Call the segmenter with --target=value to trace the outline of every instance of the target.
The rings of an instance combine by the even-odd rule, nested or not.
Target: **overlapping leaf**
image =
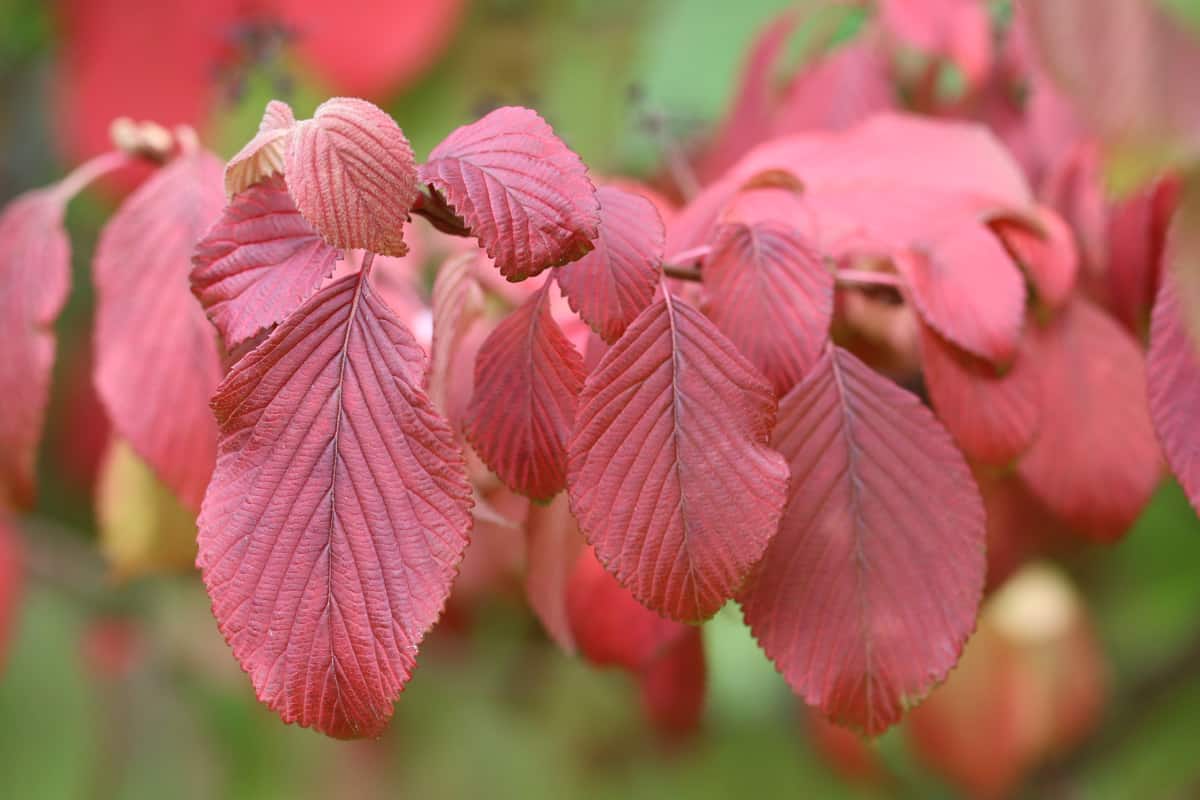
[[[644,197],[615,187],[605,186],[597,190],[600,212],[599,233],[594,250],[558,270],[556,278],[571,307],[608,343],[616,341],[632,321],[651,301],[659,281],[659,269],[662,262],[665,236],[663,223],[653,203]]]
[[[449,259],[439,270],[433,287],[430,367],[426,383],[430,398],[436,408],[449,418],[453,418],[448,409],[449,380],[453,363],[459,352],[459,346],[475,321],[480,317],[484,309],[484,298],[478,283],[473,276],[469,265],[473,255]]]
[[[339,252],[325,243],[297,210],[282,177],[275,176],[242,192],[231,200],[212,229],[196,245],[191,276],[192,289],[223,337],[227,347],[234,348],[257,333],[281,321],[319,288],[322,281],[332,273]]]
[[[1151,414],[1168,463],[1196,509],[1200,512],[1200,425],[1196,416],[1200,410],[1200,354],[1184,323],[1175,286],[1173,280],[1163,280],[1153,312],[1148,369],[1148,391]]]
[[[1032,444],[1041,420],[1039,374],[1028,347],[1017,355],[1010,366],[1001,369],[954,346],[925,324],[919,322],[921,334],[921,358],[925,384],[938,417],[968,456],[985,463],[1004,464],[1016,458]]]
[[[298,123],[291,131],[285,156],[287,183],[299,211],[328,243],[337,248],[368,250],[379,254],[401,256],[408,250],[402,239],[403,227],[417,195],[417,175],[411,145],[393,119],[373,104],[354,98],[334,98],[319,105],[312,119]]]
[[[582,357],[566,337],[550,313],[550,281],[546,282],[536,293],[501,322],[482,345],[476,358],[474,393],[468,411],[467,436],[484,462],[511,488],[536,499],[547,499],[565,487],[567,471],[567,445],[585,376]]]
[[[772,444],[786,456],[791,472],[788,503],[779,532],[741,597],[746,619],[760,644],[796,692],[834,720],[875,736],[891,725],[952,668],[973,625],[984,581],[985,512],[966,463],[947,433],[920,401],[838,348],[832,348],[805,380],[783,399]]]
[[[1023,268],[1040,301],[1053,310],[1058,310],[1068,302],[1075,287],[1079,266],[1079,259],[1073,233],[1059,215],[1048,209],[1039,208],[1036,217],[1036,227],[1021,219],[1004,219],[993,221],[992,226],[1006,246]]]
[[[257,133],[226,165],[224,179],[226,194],[232,197],[261,181],[284,172],[288,136],[296,121],[290,105],[277,100],[272,100],[267,105]]]
[[[739,587],[777,529],[787,483],[786,464],[766,445],[776,410],[772,389],[714,325],[691,306],[668,293],[644,310],[589,375],[582,394],[570,445],[568,485],[572,509],[599,559],[641,602],[677,620],[702,620],[712,615]]]
[[[69,245],[62,223],[66,199],[49,188],[19,196],[0,215],[0,356],[0,393],[4,398],[4,413],[0,415],[0,506],[21,507],[31,505],[34,498],[34,464],[45,416],[55,351],[53,325],[65,301],[70,282]]]
[[[584,540],[570,511],[567,496],[561,494],[548,504],[532,504],[526,521],[525,574],[525,589],[528,603],[550,637],[567,653],[574,653],[576,649],[568,607],[568,587],[584,547]]]
[[[342,278],[314,295],[229,373],[212,401],[222,431],[218,464],[201,514],[198,558],[220,627],[254,684],[260,698],[285,719],[340,737],[377,735],[413,669],[417,645],[440,614],[465,547],[471,523],[471,494],[462,458],[447,424],[420,388],[426,368],[424,353],[360,273]]]
[[[779,397],[786,393],[818,359],[827,342],[833,310],[833,274],[825,267],[819,253],[789,224],[765,222],[756,224],[730,223],[718,227],[711,253],[706,259],[701,275],[709,296],[705,311],[720,329],[771,383]]]
[[[189,289],[188,274],[194,245],[219,215],[224,199],[221,162],[210,153],[202,151],[182,156],[161,169],[127,199],[101,232],[92,269],[97,294],[95,379],[97,390],[117,431],[187,506],[197,510],[212,469],[216,450],[216,432],[207,402],[220,379],[221,369],[214,331]]]
[[[527,108],[502,107],[474,123],[455,130],[433,150],[420,170],[421,180],[434,186],[467,224],[507,279],[517,282],[551,267],[569,262],[592,250],[601,217],[595,189],[580,158],[565,146],[541,117]]]
[[[1136,342],[1109,315],[1078,297],[1048,325],[1030,329],[1032,359],[1040,376],[1043,424],[1034,443],[1019,464],[1019,472],[1032,492],[1052,511],[1080,533],[1109,542],[1121,536],[1136,519],[1161,478],[1161,455],[1147,408],[1145,362]]]

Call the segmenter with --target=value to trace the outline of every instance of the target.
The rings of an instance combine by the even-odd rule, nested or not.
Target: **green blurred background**
[[[75,259],[75,291],[60,325],[63,341],[41,478],[40,506],[25,528],[30,572],[13,645],[0,684],[0,796],[16,798],[213,798],[730,797],[955,796],[913,758],[900,731],[872,744],[894,777],[874,786],[845,781],[812,746],[797,701],[745,632],[735,608],[724,610],[704,631],[710,666],[709,700],[702,733],[685,746],[665,747],[644,728],[634,683],[624,674],[596,670],[559,652],[524,606],[518,585],[477,606],[468,626],[432,633],[389,731],[379,742],[342,743],[284,724],[259,704],[216,630],[202,586],[194,573],[115,582],[99,559],[90,493],[66,466],[80,428],[68,429],[75,375],[85,360],[91,300],[87,263],[111,202],[95,192],[72,206],[69,220]],[[447,50],[417,82],[386,104],[422,156],[447,132],[500,102],[535,106],[599,174],[649,175],[657,169],[661,153],[658,129],[679,140],[706,130],[725,108],[748,43],[757,28],[790,3],[776,0],[475,0]],[[1179,489],[1166,484],[1132,533],[1117,547],[1082,551],[1065,563],[1087,600],[1112,673],[1111,699],[1100,727],[1082,752],[1035,779],[1030,792],[1086,798],[1200,797],[1200,524]],[[50,129],[53,68],[59,45],[54,7],[35,0],[0,0],[0,200],[53,179],[65,170]],[[307,116],[326,91],[284,60],[250,71],[240,96],[223,101],[207,138],[222,156],[229,156],[251,135],[266,99],[278,92],[281,69],[298,116]],[[1177,0],[1172,4],[1193,15],[1200,2]]]

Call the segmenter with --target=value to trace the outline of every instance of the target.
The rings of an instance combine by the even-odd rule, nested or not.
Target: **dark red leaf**
[[[1117,318],[1138,335],[1145,330],[1144,325],[1155,299],[1162,275],[1168,228],[1178,203],[1180,184],[1175,178],[1165,178],[1154,182],[1112,206],[1107,225],[1107,260],[1108,306]]]
[[[1106,542],[1120,538],[1138,516],[1159,482],[1162,472],[1161,456],[1146,402],[1146,371],[1143,356],[1135,341],[1115,320],[1085,300],[1076,297],[1050,324],[1029,330],[1032,361],[1040,375],[1042,418],[1046,423],[1017,468],[1030,489],[1048,508],[1080,533]]]
[[[27,507],[33,504],[35,492],[35,459],[43,428],[55,353],[54,324],[66,299],[70,282],[70,244],[62,226],[66,197],[51,188],[31,192],[14,199],[0,215],[0,356],[0,393],[4,398],[4,413],[0,415],[0,507]]]
[[[707,666],[700,628],[689,628],[642,671],[639,679],[643,709],[656,731],[669,742],[679,742],[699,730],[704,710],[707,679]]]
[[[1151,414],[1168,463],[1196,509],[1200,512],[1200,429],[1196,415],[1200,407],[1200,354],[1184,323],[1174,282],[1169,279],[1163,281],[1153,313],[1148,368],[1148,391]]]
[[[471,494],[462,457],[448,426],[420,388],[427,364],[423,351],[359,273],[323,288],[230,371],[212,401],[222,432],[217,467],[200,516],[198,559],[219,625],[263,701],[285,719],[339,737],[378,735],[392,712],[392,704],[411,675],[418,644],[440,614],[465,549],[471,522]]]
[[[824,266],[821,256],[792,225],[775,222],[753,224],[727,223],[717,227],[715,239],[701,273],[708,296],[705,311],[718,327],[772,384],[778,397],[786,393],[818,360],[828,340],[833,310],[833,273]]]
[[[677,620],[702,620],[712,615],[739,587],[777,529],[786,491],[787,471],[783,459],[766,446],[776,410],[772,389],[706,317],[669,293],[644,310],[589,375],[583,391],[570,444],[568,485],[573,512],[601,561],[642,603]]]
[[[567,445],[585,376],[582,358],[550,314],[550,280],[540,290],[500,323],[483,344],[476,358],[474,392],[467,414],[467,436],[480,458],[511,488],[534,499],[548,499],[565,487],[567,470]]]
[[[296,122],[291,108],[287,104],[273,99],[267,105],[257,133],[227,164],[225,170],[225,187],[227,195],[232,197],[253,185],[274,175],[282,174],[285,169],[285,157],[290,133]]]
[[[573,654],[576,650],[568,607],[568,586],[585,545],[565,495],[560,495],[547,505],[531,504],[526,524],[526,563],[525,586],[527,600],[548,634],[565,652]]]
[[[215,333],[189,289],[188,274],[194,245],[218,217],[225,200],[222,188],[222,163],[210,153],[202,151],[182,156],[161,169],[126,199],[101,232],[92,268],[96,292],[95,382],[117,434],[127,441],[187,506],[198,509],[211,473],[216,451],[216,432],[207,401],[220,380],[221,370]]]
[[[832,348],[805,380],[783,399],[772,444],[786,456],[791,470],[789,497],[781,528],[741,597],[746,620],[763,648],[796,692],[835,721],[876,736],[896,721],[954,666],[973,627],[984,581],[985,522],[982,502],[966,462],[940,424],[920,401],[839,348]]]
[[[587,548],[579,556],[571,573],[567,591],[567,611],[574,640],[581,655],[593,664],[599,666],[617,666],[636,672],[648,666],[671,645],[687,633],[689,626],[665,619],[642,605],[601,566],[591,549]]]
[[[410,143],[391,117],[369,102],[353,98],[334,98],[319,105],[312,119],[297,123],[289,136],[285,159],[287,183],[298,209],[330,245],[342,249],[363,249],[386,255],[403,256],[407,250],[402,238],[403,228],[417,195],[417,173]]]
[[[950,344],[927,325],[919,323],[921,334],[921,358],[925,384],[939,419],[951,433],[962,450],[973,459],[990,464],[1004,464],[1016,458],[1030,446],[1038,430],[1040,419],[1040,389],[1039,374],[1028,347],[1020,351],[1009,366],[1001,369]]]
[[[644,197],[615,187],[605,186],[597,189],[597,198],[600,204],[599,233],[594,250],[558,270],[556,278],[571,307],[608,343],[616,341],[641,310],[650,304],[659,281],[659,270],[662,263],[665,236],[663,223],[653,203]]]
[[[467,224],[507,279],[518,282],[550,267],[569,262],[592,250],[601,216],[595,190],[579,157],[567,147],[540,116],[525,107],[502,107],[470,125],[456,129],[430,153],[428,162],[420,167],[421,180],[434,186]]]
[[[196,246],[191,275],[192,288],[230,350],[266,328],[283,320],[319,288],[322,281],[332,273],[339,252],[325,243],[299,213],[281,176],[275,176],[242,192],[230,202],[214,226]]]

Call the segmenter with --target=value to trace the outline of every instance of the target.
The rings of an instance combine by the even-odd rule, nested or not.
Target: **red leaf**
[[[582,656],[596,666],[617,666],[636,672],[648,666],[671,645],[687,633],[688,626],[663,618],[641,604],[600,565],[589,547],[579,555],[569,580],[567,598],[567,609],[574,640]]]
[[[1148,391],[1151,414],[1168,463],[1196,509],[1200,512],[1200,429],[1195,415],[1200,406],[1200,356],[1185,324],[1173,280],[1163,280],[1153,312],[1148,367]]]
[[[776,408],[771,389],[730,342],[699,312],[669,293],[644,310],[589,375],[582,394],[570,445],[568,485],[572,509],[601,561],[642,603],[677,620],[702,620],[712,615],[739,587],[777,529],[785,497],[787,473],[782,457],[766,447]]]
[[[432,307],[432,327],[430,368],[427,379],[427,391],[435,407],[450,419],[455,419],[449,410],[450,376],[453,363],[462,353],[460,347],[467,333],[483,312],[485,300],[481,289],[471,273],[470,264],[475,255],[468,254],[449,259],[439,270],[433,286]]]
[[[467,437],[484,462],[511,488],[534,499],[548,499],[565,486],[567,471],[567,443],[585,376],[582,357],[570,343],[550,314],[550,280],[540,290],[499,324],[484,343],[475,359],[475,389],[467,415]]]
[[[568,149],[541,117],[527,108],[501,107],[471,125],[458,128],[431,152],[428,162],[420,167],[421,180],[433,185],[462,217],[505,277],[515,282],[581,257],[593,248],[593,240],[597,238],[600,215],[596,192],[578,155]]]
[[[296,40],[296,47],[302,57],[319,68],[320,76],[345,94],[377,97],[408,86],[431,66],[448,45],[463,15],[465,0],[405,0],[401,3],[382,3],[377,0],[339,0],[334,14],[327,0],[276,0]],[[369,45],[362,45],[364,31],[386,31],[386,35],[371,38]]]
[[[289,135],[296,122],[291,108],[287,104],[273,99],[267,105],[257,133],[226,165],[224,181],[226,193],[231,197],[272,176],[283,173],[285,169],[285,158]]]
[[[1039,299],[1051,309],[1057,311],[1069,301],[1076,284],[1079,265],[1079,257],[1075,244],[1074,234],[1059,215],[1050,209],[1038,207],[1035,227],[1019,219],[1000,219],[993,221],[992,226],[1014,257],[1022,266]]]
[[[559,495],[549,505],[531,504],[526,524],[526,567],[525,582],[526,596],[530,606],[551,638],[567,653],[574,653],[576,649],[568,607],[568,587],[585,543],[571,512],[565,495]],[[604,575],[608,581],[613,581],[610,576]]]
[[[1043,501],[1049,509],[1082,534],[1109,542],[1123,535],[1149,499],[1161,478],[1161,456],[1147,408],[1145,363],[1136,342],[1111,317],[1079,297],[1048,325],[1030,330],[1032,361],[1040,372],[1042,416],[1047,422],[1017,468],[1033,494]]]
[[[35,462],[45,417],[55,353],[53,326],[65,302],[70,282],[70,245],[62,225],[66,198],[53,189],[42,189],[18,197],[0,213],[0,341],[0,393],[4,398],[4,413],[0,415],[0,506],[27,507],[33,504],[35,492]]]
[[[212,401],[222,431],[217,467],[200,516],[198,559],[219,625],[263,701],[285,719],[339,737],[378,735],[393,711],[391,706],[412,673],[418,643],[440,614],[466,545],[471,522],[471,494],[462,457],[450,430],[419,387],[426,368],[424,352],[360,274],[348,276],[319,291],[229,372]]]
[[[417,195],[417,175],[412,150],[404,134],[389,115],[367,101],[351,98],[334,98],[319,105],[312,119],[297,123],[290,136],[284,162],[288,186],[301,213],[332,247],[348,249],[363,249],[385,255],[403,256],[407,250],[401,232]]]
[[[776,135],[812,130],[842,130],[861,123],[875,114],[892,109],[895,103],[888,61],[878,50],[874,41],[865,39],[841,47],[808,65],[797,74],[789,86],[771,125]]]
[[[833,274],[824,265],[820,255],[791,225],[772,222],[754,224],[728,223],[717,227],[714,244],[701,272],[708,297],[705,311],[718,327],[772,384],[777,395],[783,396],[818,360],[828,339],[833,310]]]
[[[96,293],[96,388],[118,435],[125,439],[189,508],[198,508],[211,472],[216,450],[216,433],[207,402],[220,379],[221,369],[214,331],[188,287],[188,273],[194,245],[219,214],[224,203],[221,161],[204,151],[182,156],[158,171],[127,198],[102,231],[92,267]]]
[[[669,742],[679,742],[699,730],[704,710],[707,679],[707,667],[700,628],[688,628],[676,641],[671,644],[643,670],[639,681],[643,708],[655,730]]]
[[[228,348],[232,349],[264,329],[281,321],[317,290],[324,279],[332,273],[339,253],[323,241],[296,209],[282,177],[276,176],[237,195],[223,211],[219,220],[196,246],[191,275],[192,290],[221,334]]]
[[[941,425],[918,399],[868,368],[849,353],[834,347],[801,384],[784,398],[772,443],[786,456],[793,476],[782,526],[741,598],[746,619],[762,647],[797,693],[834,720],[875,736],[891,725],[953,667],[973,626],[984,580],[985,523],[982,502],[966,463]]]
[[[1004,464],[1016,458],[1030,446],[1038,430],[1040,419],[1040,376],[1027,346],[1004,371],[952,345],[925,324],[919,324],[921,335],[921,357],[925,384],[938,417],[968,456],[988,464]]]
[[[1107,221],[1107,260],[1108,306],[1119,320],[1137,334],[1144,330],[1144,325],[1155,299],[1157,288],[1160,283],[1168,230],[1179,200],[1180,182],[1173,178],[1165,178],[1154,182],[1119,202],[1112,208]]]
[[[3,509],[0,509],[0,675],[2,672],[7,654],[8,647],[18,615],[18,610],[23,581],[23,551],[20,538],[10,519],[4,515]]]
[[[652,300],[659,281],[665,238],[663,222],[653,203],[644,197],[615,187],[605,186],[597,189],[597,198],[600,204],[599,233],[594,250],[558,270],[556,278],[571,307],[608,343],[616,341],[632,321]]]

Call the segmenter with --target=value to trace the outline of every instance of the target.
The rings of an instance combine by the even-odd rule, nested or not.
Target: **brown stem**
[[[451,236],[470,237],[472,233],[464,220],[457,215],[437,190],[429,186],[424,186],[419,192],[411,213],[425,218],[438,230]]]
[[[663,274],[669,277],[685,281],[698,282],[702,281],[700,267],[671,264],[664,264],[662,267]]]

